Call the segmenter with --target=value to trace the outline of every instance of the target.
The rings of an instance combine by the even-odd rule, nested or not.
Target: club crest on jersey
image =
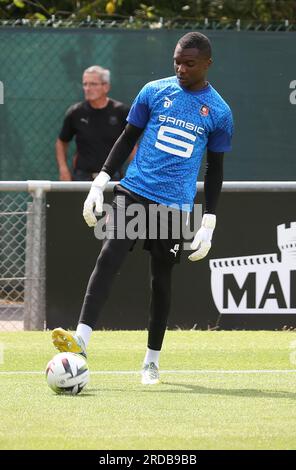
[[[205,105],[202,105],[200,109],[200,114],[203,116],[208,116],[209,112],[209,107]]]
[[[169,108],[172,104],[173,101],[169,99],[169,98],[165,96],[164,101],[165,99],[164,103],[164,107]]]

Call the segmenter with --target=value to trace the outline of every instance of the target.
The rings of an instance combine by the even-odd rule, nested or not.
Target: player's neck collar
[[[181,86],[178,81],[176,76],[176,80],[181,89],[187,93],[194,95],[199,95],[205,93],[206,93],[210,90],[211,86],[209,82],[210,81],[206,81],[204,86],[201,89],[193,91]]]
[[[106,101],[101,101],[103,102],[98,105],[100,106],[92,106],[90,102],[88,100],[87,102],[90,109],[95,110],[106,109],[108,107],[110,100],[108,96],[106,99]]]

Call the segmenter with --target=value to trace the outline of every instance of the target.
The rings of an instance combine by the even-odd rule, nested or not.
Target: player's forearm
[[[64,142],[59,139],[57,139],[56,144],[56,158],[58,166],[60,171],[66,168],[68,169],[67,161],[67,157],[68,143]]]
[[[102,170],[112,177],[115,172],[119,170],[124,163],[132,152],[139,138],[143,131],[143,129],[138,128],[132,125],[128,124],[120,136],[115,143],[109,154],[109,155],[104,164]]]
[[[67,155],[68,143],[64,142],[59,139],[57,139],[56,146],[56,157],[59,173],[59,179],[62,181],[70,181],[72,180],[72,176],[67,164]]]
[[[204,180],[205,202],[205,213],[214,214],[216,213],[216,210],[223,183],[223,153],[216,153],[208,151],[207,158],[207,162],[205,175]]]

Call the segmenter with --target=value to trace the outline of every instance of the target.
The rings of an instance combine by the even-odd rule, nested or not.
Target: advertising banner
[[[217,214],[217,224],[214,234],[212,247],[207,257],[197,262],[188,261],[189,251],[184,251],[180,265],[174,267],[172,293],[172,305],[168,328],[205,329],[211,328],[232,329],[279,329],[296,327],[296,193],[271,192],[244,192],[222,193]],[[59,326],[75,328],[89,277],[102,243],[94,237],[94,231],[86,226],[81,214],[85,193],[48,193],[47,201],[47,328]],[[109,297],[98,321],[97,328],[124,329],[146,329],[149,310],[150,272],[149,255],[142,247],[144,243],[141,239],[129,255],[117,275]],[[109,192],[105,199],[111,201],[112,196]]]

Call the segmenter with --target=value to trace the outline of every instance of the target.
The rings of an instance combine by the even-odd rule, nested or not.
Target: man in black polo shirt
[[[56,156],[59,172],[59,178],[63,181],[92,181],[100,171],[109,153],[115,142],[124,129],[129,108],[121,102],[112,99],[107,96],[110,89],[110,71],[99,66],[92,66],[85,70],[83,74],[83,85],[85,101],[74,104],[67,110],[62,128],[56,143]],[[67,163],[67,154],[69,143],[75,135],[77,149],[73,161],[73,168],[72,173]],[[119,179],[121,175],[116,173],[113,179]]]

